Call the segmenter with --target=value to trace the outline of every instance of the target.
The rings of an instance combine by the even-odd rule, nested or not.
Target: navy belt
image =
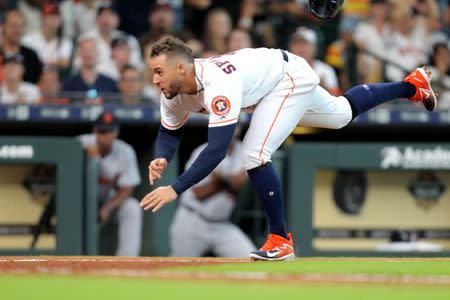
[[[281,52],[283,57],[284,61],[288,62],[289,61],[288,56],[286,52],[280,49]]]

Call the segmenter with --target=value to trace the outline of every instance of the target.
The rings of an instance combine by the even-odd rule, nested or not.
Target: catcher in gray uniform
[[[199,257],[211,252],[216,256],[225,257],[248,257],[248,253],[256,249],[250,240],[239,227],[229,221],[230,216],[234,207],[236,196],[242,186],[247,180],[247,174],[241,163],[241,143],[237,138],[240,130],[236,130],[226,156],[213,172],[200,182],[182,194],[176,213],[170,228],[170,237],[171,255],[181,257]],[[203,144],[195,149],[186,165],[187,169],[207,145]]]
[[[121,256],[137,256],[140,254],[142,225],[142,212],[136,199],[132,197],[135,188],[141,181],[134,149],[128,144],[121,140],[117,139],[119,128],[119,124],[110,112],[105,112],[94,123],[94,133],[82,135],[79,138],[88,155],[96,160],[98,164],[98,204],[99,208],[98,217],[100,225],[110,221],[115,221],[118,225],[118,245],[116,251],[116,255]]]

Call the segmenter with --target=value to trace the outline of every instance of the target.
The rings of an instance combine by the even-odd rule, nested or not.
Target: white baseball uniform
[[[141,181],[135,153],[133,148],[128,144],[123,141],[116,139],[113,143],[111,151],[106,157],[98,157],[98,194],[99,206],[109,201],[116,194],[116,188],[125,187],[136,187]],[[142,217],[142,210],[139,206],[139,202],[133,197],[125,199],[115,213],[115,220],[118,224],[118,246],[116,250],[116,255],[121,256],[139,256],[141,247]],[[96,146],[96,138],[95,134],[87,134],[78,136],[83,146]]]
[[[340,129],[351,121],[352,113],[350,105],[345,97],[337,97],[333,96],[319,86],[319,77],[304,59],[288,52],[277,49],[257,48],[259,49],[244,49],[221,56],[195,60],[195,73],[199,90],[195,95],[180,94],[172,99],[167,99],[161,94],[161,120],[164,127],[174,130],[180,128],[187,120],[190,112],[209,113],[209,127],[229,125],[237,122],[241,109],[253,112],[250,126],[244,138],[242,159],[245,169],[249,170],[271,161],[271,155],[281,144],[298,124],[308,126]]]
[[[204,200],[198,200],[191,188],[181,195],[179,204],[170,228],[170,235],[171,255],[179,257],[199,257],[211,250],[215,255],[222,257],[247,257],[249,252],[256,250],[249,238],[244,234],[240,228],[229,221],[231,215],[235,204],[235,196],[224,190],[222,190]],[[244,171],[240,162],[241,158],[242,145],[241,142],[236,142],[232,152],[227,155],[216,168],[213,172],[216,172],[225,178],[232,175],[236,175]],[[186,169],[193,163],[200,153],[207,146],[204,143],[195,149],[186,165]],[[196,185],[200,186],[205,185],[212,181],[211,174]]]

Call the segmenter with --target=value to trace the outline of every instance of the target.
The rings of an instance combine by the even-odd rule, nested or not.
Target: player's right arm
[[[149,174],[149,182],[152,186],[156,180],[160,179],[169,162],[171,161],[175,154],[182,136],[183,134],[183,127],[188,118],[189,114],[182,105],[179,96],[176,99],[168,100],[161,94],[161,123],[155,144],[155,151],[154,158],[150,163],[148,168]]]

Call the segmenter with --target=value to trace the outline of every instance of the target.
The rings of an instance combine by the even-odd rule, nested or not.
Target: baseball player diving
[[[357,116],[387,101],[403,98],[422,103],[427,110],[434,111],[437,104],[436,96],[430,86],[431,73],[424,68],[417,68],[401,82],[366,84],[355,86],[339,97],[332,95],[319,86],[319,78],[303,58],[279,49],[246,49],[207,59],[194,59],[191,50],[180,40],[171,37],[158,41],[152,48],[149,66],[153,72],[153,81],[161,90],[161,124],[157,138],[154,158],[149,165],[149,180],[151,185],[161,177],[167,165],[173,157],[183,133],[183,127],[192,111],[209,114],[208,143],[189,168],[170,185],[157,188],[143,198],[140,205],[144,210],[156,212],[211,173],[226,155],[227,149],[236,127],[241,110],[253,112],[249,128],[242,143],[242,162],[258,195],[266,215],[269,227],[268,239],[259,250],[250,253],[250,257],[257,260],[290,260],[294,258],[294,248],[292,236],[286,229],[282,202],[283,196],[280,181],[271,163],[271,156],[298,124],[306,126],[338,129],[347,125]]]

